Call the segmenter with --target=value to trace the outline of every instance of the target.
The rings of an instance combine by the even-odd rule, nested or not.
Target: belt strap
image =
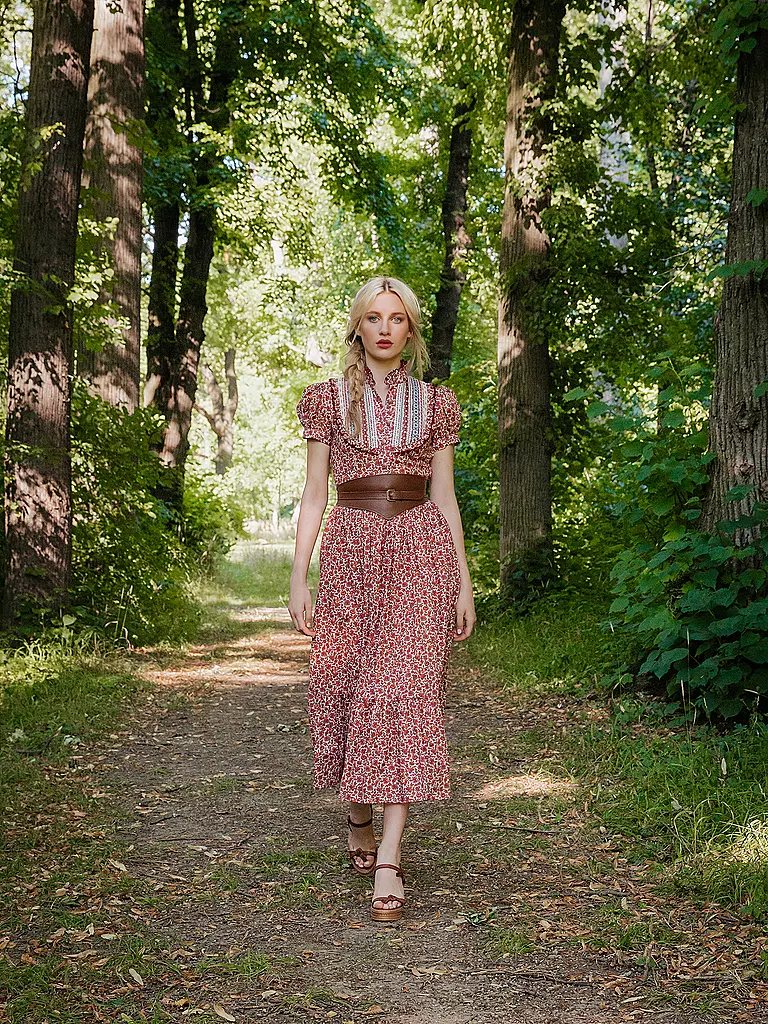
[[[425,496],[423,490],[409,490],[398,488],[388,488],[385,490],[358,490],[360,491],[345,490],[338,497],[345,499],[352,499],[367,498],[384,499],[389,501],[418,499]]]

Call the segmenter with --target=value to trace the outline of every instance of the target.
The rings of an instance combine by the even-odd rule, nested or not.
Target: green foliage
[[[198,622],[200,612],[191,586],[201,572],[210,571],[233,542],[242,525],[226,503],[209,485],[193,481],[186,488],[183,520],[179,523],[172,521],[165,505],[154,496],[161,479],[161,466],[152,447],[159,439],[163,423],[155,410],[140,408],[128,415],[90,395],[84,385],[77,380],[73,404],[73,498],[76,510],[73,535],[74,586],[71,612],[79,628],[90,625],[127,641],[144,643],[158,639],[179,639],[188,635]]]
[[[615,655],[623,637],[601,632],[600,624],[605,615],[607,601],[604,593],[593,592],[547,594],[523,617],[511,609],[482,623],[467,643],[472,660],[518,698],[535,700],[546,693],[584,693],[596,686],[608,656]]]
[[[496,368],[493,363],[455,369],[447,383],[455,392],[462,407],[461,440],[455,451],[455,487],[462,514],[467,556],[475,591],[478,596],[493,593],[498,589],[499,565],[499,512],[497,402]]]
[[[724,720],[744,719],[753,711],[765,712],[768,693],[768,605],[765,564],[768,557],[768,536],[764,536],[744,548],[727,539],[738,529],[761,529],[768,520],[768,506],[757,506],[755,514],[719,524],[719,533],[709,534],[682,527],[670,529],[662,545],[640,544],[620,556],[613,571],[615,599],[609,611],[619,619],[620,628],[633,634],[641,654],[635,672],[638,677],[651,676],[665,686],[670,699],[668,709],[695,718],[698,713]],[[625,665],[608,680],[622,679]]]
[[[209,574],[217,568],[243,531],[244,509],[234,504],[217,484],[217,479],[188,476],[185,482],[183,505],[183,517],[180,527],[180,534],[187,556],[191,557],[202,570]]]
[[[768,29],[768,10],[760,0],[733,0],[722,7],[712,30],[713,38],[719,41],[721,55],[724,63],[731,66],[736,64],[741,53],[751,53],[757,45],[756,33]]]
[[[751,710],[765,710],[760,698],[768,693],[768,643],[765,557],[768,552],[768,537],[759,538],[761,524],[768,516],[759,504],[751,516],[721,523],[713,535],[696,529],[708,480],[707,467],[714,457],[707,449],[703,402],[709,390],[709,373],[696,363],[677,370],[669,352],[663,360],[647,369],[646,380],[659,386],[655,416],[619,414],[608,423],[615,432],[627,438],[616,446],[624,495],[612,508],[627,540],[611,571],[613,602],[604,628],[623,633],[628,641],[629,658],[604,674],[604,684],[626,683],[628,676],[668,694],[668,709],[690,718],[702,715],[729,720],[747,717]],[[752,530],[756,538],[750,545],[735,544],[735,531]],[[729,495],[731,500],[744,498],[740,490]],[[575,389],[572,398],[586,400]]]

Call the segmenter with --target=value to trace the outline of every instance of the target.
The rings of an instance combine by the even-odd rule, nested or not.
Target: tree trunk
[[[235,365],[236,349],[228,349],[225,354],[225,373],[227,381],[227,396],[225,400],[220,383],[208,364],[203,364],[201,372],[213,409],[212,414],[196,403],[195,409],[206,417],[217,438],[217,453],[215,459],[216,475],[224,475],[231,465],[233,457],[233,425],[239,398]]]
[[[20,194],[14,268],[21,279],[11,297],[5,466],[6,575],[2,614],[3,624],[10,625],[28,602],[54,610],[66,605],[70,585],[72,524],[70,443],[71,377],[73,370],[73,341],[69,291],[73,283],[91,39],[94,14],[94,0],[36,0],[34,15],[29,91],[26,115],[26,147]]]
[[[101,299],[104,303],[111,298],[125,324],[122,344],[108,344],[99,352],[88,351],[82,345],[78,352],[78,373],[90,380],[92,391],[113,405],[122,405],[131,413],[139,403],[142,221],[142,153],[130,140],[130,132],[143,118],[144,48],[144,0],[122,0],[121,8],[116,10],[109,0],[96,0],[95,30],[92,48],[84,184],[92,189],[95,216],[100,221],[116,217],[117,223],[113,241],[108,242],[115,277]]]
[[[461,262],[472,242],[465,228],[465,215],[467,207],[467,193],[472,144],[472,127],[467,123],[476,103],[473,99],[469,104],[459,103],[455,109],[449,148],[449,157],[444,198],[442,208],[442,220],[445,243],[445,256],[432,324],[432,332],[430,353],[432,377],[444,380],[450,376],[453,343],[462,289],[466,281],[466,275]]]
[[[183,274],[180,289],[179,311],[172,354],[169,395],[165,410],[167,424],[160,456],[163,463],[171,472],[169,501],[179,512],[182,506],[185,468],[189,447],[188,437],[196,395],[199,358],[204,338],[204,322],[208,307],[206,299],[208,277],[214,250],[215,218],[213,207],[207,206],[190,210],[189,234],[185,250]]]
[[[143,399],[145,406],[154,405],[166,417],[172,394],[173,370],[177,362],[175,348],[176,296],[179,258],[180,184],[173,175],[165,181],[159,169],[151,194],[153,244],[148,303],[148,318],[146,348],[147,370]],[[180,0],[156,0],[147,17],[147,35],[171,84],[160,77],[148,83],[147,125],[158,148],[172,150],[178,146],[177,100],[179,90],[173,87],[174,81],[180,84],[183,58],[180,16]],[[176,489],[163,481],[156,490],[157,497],[168,502],[173,501]],[[162,440],[156,447],[159,455],[163,449]]]
[[[147,362],[147,378],[144,389],[144,405],[154,404],[164,413],[170,400],[170,372],[174,364],[176,289],[179,253],[178,239],[180,215],[179,202],[166,203],[156,205],[153,212],[153,247],[148,306],[148,324],[146,348]]]
[[[701,521],[704,530],[713,532],[720,521],[751,515],[756,501],[768,501],[768,394],[755,398],[754,389],[768,379],[768,275],[753,272],[745,276],[737,274],[724,280],[721,304],[716,320],[716,369],[709,425],[709,448],[715,455]],[[768,30],[759,30],[756,36],[757,46],[750,52],[740,52],[737,70],[737,108],[732,163],[732,186],[725,261],[728,265],[768,259],[768,202],[756,206],[746,201],[751,190],[766,188],[765,159],[768,147]],[[756,538],[757,529],[737,529],[734,543],[746,547]],[[728,491],[738,485],[754,485],[754,490],[739,500],[725,502]]]
[[[204,337],[204,323],[207,312],[207,287],[214,250],[216,217],[215,200],[209,196],[212,172],[219,158],[213,144],[204,143],[196,161],[194,193],[190,203],[189,237],[186,245],[172,358],[167,368],[167,377],[158,385],[165,402],[164,411],[167,422],[160,459],[171,472],[171,491],[167,499],[178,511],[182,508],[185,466],[189,448],[188,437],[196,396],[199,359]],[[190,0],[186,0],[185,9],[188,38],[187,49],[192,58],[188,74],[188,83],[196,119],[204,121],[214,134],[225,132],[229,119],[228,95],[238,73],[240,32],[244,9],[221,23],[217,36],[208,98],[203,95],[200,69],[196,56],[194,11]]]
[[[532,313],[545,275],[550,242],[539,216],[550,201],[543,148],[551,125],[537,108],[554,94],[561,27],[566,8],[565,1],[519,0],[514,9],[510,42],[505,143],[506,188],[504,198],[500,260],[501,289],[498,325],[500,480],[500,545],[502,602],[509,603],[515,598],[517,585],[529,592],[532,582],[546,579],[552,574],[551,503],[550,369],[547,339]]]

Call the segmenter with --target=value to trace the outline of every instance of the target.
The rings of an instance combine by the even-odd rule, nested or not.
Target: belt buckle
[[[397,500],[394,494],[395,488],[387,488],[386,493],[386,501],[392,501]]]

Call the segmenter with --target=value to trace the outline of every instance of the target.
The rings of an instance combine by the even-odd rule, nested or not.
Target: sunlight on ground
[[[472,794],[474,798],[481,800],[488,800],[519,796],[544,796],[561,795],[574,791],[578,788],[577,783],[571,780],[557,779],[542,775],[527,774],[510,776],[489,782]]]
[[[755,865],[768,864],[768,820],[755,818],[740,826],[735,826],[737,833],[731,845],[730,853],[738,861]]]
[[[280,685],[304,682],[306,677],[306,661],[309,639],[297,632],[275,631],[266,636],[261,635],[245,637],[229,643],[224,652],[219,644],[196,645],[190,648],[186,657],[173,665],[162,667],[152,666],[143,672],[143,677],[162,687],[171,688],[188,688],[192,672],[197,684],[208,685],[215,683],[218,689],[243,689],[251,686]]]
[[[283,622],[290,622],[291,620],[287,607],[283,606],[279,607],[264,607],[245,606],[238,608],[231,608],[229,613],[232,619],[239,622],[246,622],[271,620]]]

